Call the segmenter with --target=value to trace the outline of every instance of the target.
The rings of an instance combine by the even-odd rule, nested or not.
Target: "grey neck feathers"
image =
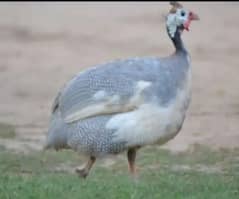
[[[169,31],[168,33],[168,28],[167,30],[168,34],[172,41],[176,50],[176,53],[180,53],[187,54],[187,51],[185,47],[181,38],[181,34],[179,29],[181,28],[179,27],[178,26],[174,35],[174,37],[170,36]]]

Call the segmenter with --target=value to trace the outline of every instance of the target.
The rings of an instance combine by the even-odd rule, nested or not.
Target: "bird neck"
[[[169,36],[172,41],[174,46],[176,50],[176,53],[180,53],[187,54],[187,51],[181,38],[181,34],[179,28],[177,28],[175,33],[173,37],[169,34],[169,31],[168,34]]]

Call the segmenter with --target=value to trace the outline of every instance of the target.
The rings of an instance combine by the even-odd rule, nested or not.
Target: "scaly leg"
[[[127,153],[128,161],[129,170],[131,174],[135,177],[137,177],[136,169],[135,165],[136,153],[136,148],[133,148],[129,149]]]
[[[86,178],[88,176],[89,172],[96,160],[97,159],[93,156],[90,156],[90,158],[87,163],[85,167],[83,169],[79,168],[76,168],[76,171],[80,177]]]

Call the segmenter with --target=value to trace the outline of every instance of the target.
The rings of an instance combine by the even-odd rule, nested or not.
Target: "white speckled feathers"
[[[180,68],[171,68],[177,60],[171,59],[165,59],[161,64],[161,60],[154,58],[135,58],[133,59],[125,60],[121,61],[121,60],[109,63],[92,68],[79,74],[69,82],[61,92],[57,99],[59,104],[60,111],[63,118],[66,123],[70,123],[82,119],[99,115],[128,112],[138,108],[141,104],[149,103],[153,101],[159,103],[166,103],[175,97],[178,87],[180,87],[185,76],[185,71],[188,67],[188,63],[184,61],[178,62],[184,66]]]
[[[136,58],[125,60],[118,60],[113,62],[100,65],[80,73],[67,83],[63,89],[58,94],[53,105],[52,117],[55,122],[51,122],[48,139],[48,146],[52,146],[56,147],[65,144],[77,150],[89,153],[98,154],[107,152],[114,152],[122,150],[128,147],[153,143],[164,143],[176,135],[181,128],[190,99],[190,68],[188,54],[176,54],[163,58]],[[61,140],[65,139],[65,143]]]
[[[157,144],[161,145],[169,141],[178,134],[183,125],[190,102],[191,96],[191,73],[190,58],[188,52],[183,43],[181,36],[184,30],[188,30],[192,20],[198,20],[199,18],[196,14],[191,11],[185,9],[177,2],[171,2],[172,7],[167,15],[166,24],[167,32],[175,48],[175,52],[171,55],[166,57],[149,57],[133,58],[117,60],[92,67],[78,74],[61,89],[53,103],[51,120],[49,126],[47,141],[45,149],[50,148],[60,149],[65,148],[70,148],[82,154],[89,156],[89,160],[85,168],[77,171],[83,178],[88,174],[90,169],[97,158],[110,154],[116,154],[128,150],[127,154],[130,171],[134,173],[134,164],[137,149],[146,145]]]

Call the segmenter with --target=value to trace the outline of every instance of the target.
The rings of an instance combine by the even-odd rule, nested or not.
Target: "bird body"
[[[134,170],[133,164],[136,153],[136,149],[146,145],[155,144],[163,144],[175,137],[182,127],[190,101],[191,95],[191,69],[189,55],[182,42],[180,37],[181,29],[168,27],[168,33],[174,44],[176,49],[175,53],[167,57],[162,58],[156,57],[128,58],[128,59],[116,60],[108,63],[97,65],[77,74],[73,79],[68,82],[58,94],[53,104],[51,120],[50,121],[46,148],[53,148],[57,149],[66,148],[70,148],[91,157],[87,167],[88,171],[97,157],[109,154],[116,154],[128,150],[128,159],[130,164],[130,168]],[[85,177],[88,173],[84,169]]]
[[[187,55],[175,54],[173,58],[133,58],[125,60],[119,60],[94,67],[75,76],[62,90],[56,100],[57,110],[53,111],[52,121],[50,132],[54,136],[54,139],[49,136],[49,144],[56,148],[62,146],[68,146],[80,151],[86,146],[92,150],[85,150],[95,155],[105,153],[115,153],[115,150],[120,151],[130,147],[156,143],[163,143],[176,135],[182,125],[190,99],[190,91],[191,79],[190,64]],[[61,135],[60,130],[65,137],[63,139],[59,139],[59,143],[51,143],[51,140],[57,141],[56,137]],[[106,148],[103,146],[105,142],[112,142],[112,148]],[[90,144],[91,137],[95,137]],[[113,139],[109,140],[110,136]]]

